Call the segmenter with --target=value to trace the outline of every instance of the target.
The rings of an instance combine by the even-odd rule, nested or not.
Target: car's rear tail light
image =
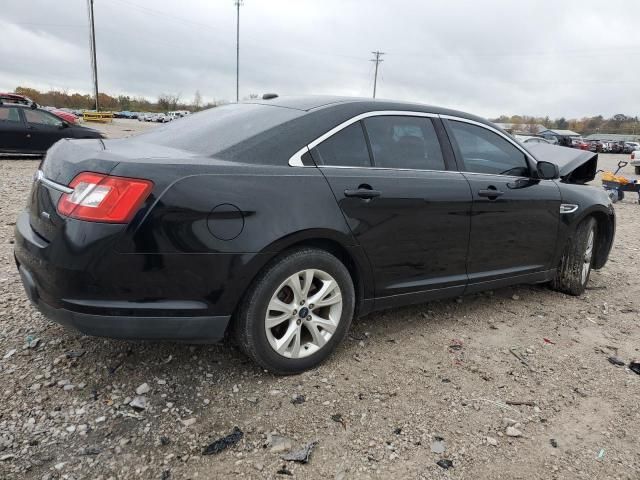
[[[69,186],[75,190],[69,194],[63,194],[58,203],[58,212],[63,215],[81,220],[111,223],[128,223],[149,194],[153,186],[152,182],[148,180],[111,176],[90,172],[84,172],[77,175]]]

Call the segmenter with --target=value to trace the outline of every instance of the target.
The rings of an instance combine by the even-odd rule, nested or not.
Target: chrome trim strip
[[[74,190],[66,186],[59,184],[48,179],[44,175],[43,170],[38,170],[35,177],[35,181],[41,183],[45,186],[52,189],[59,191],[66,194],[71,194]]]
[[[560,207],[560,214],[566,214],[573,213],[578,210],[579,206],[575,204],[561,204]]]
[[[438,118],[437,114],[423,112],[407,111],[399,111],[386,110],[382,111],[372,111],[363,113],[349,119],[333,128],[324,134],[314,140],[294,154],[289,160],[289,166],[305,167],[301,160],[302,155],[316,146],[320,143],[341,130],[358,121],[373,116],[411,116],[433,118]]]
[[[320,165],[316,168],[327,169],[356,169],[379,170],[407,171],[414,172],[424,172],[441,173],[445,173],[462,174],[462,172],[455,170],[444,170],[422,169],[400,168],[391,167],[357,166],[344,166],[324,165]]]

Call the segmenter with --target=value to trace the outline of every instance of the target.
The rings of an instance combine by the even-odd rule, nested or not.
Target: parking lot
[[[635,194],[616,204],[617,235],[608,265],[593,275],[585,296],[568,297],[541,286],[524,286],[372,314],[355,322],[348,339],[327,363],[300,376],[275,377],[259,369],[231,346],[137,343],[81,336],[49,321],[31,307],[25,295],[13,259],[13,231],[17,213],[24,207],[38,160],[0,160],[0,478],[186,479],[233,478],[336,478],[637,479],[640,468],[640,375],[606,360],[615,354],[628,362],[640,357],[639,206]],[[112,139],[156,125],[132,120],[117,120],[100,128]],[[216,454],[203,456],[203,448],[234,431],[235,426],[244,433],[240,442]],[[307,464],[282,460],[283,453],[296,450],[317,441]],[[628,155],[601,154],[599,168],[611,169]],[[146,398],[146,409],[135,409],[129,404],[136,395]],[[634,178],[630,165],[620,172]]]

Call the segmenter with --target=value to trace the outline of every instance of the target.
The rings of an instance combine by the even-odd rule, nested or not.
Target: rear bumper
[[[36,308],[48,318],[60,324],[77,330],[88,335],[113,338],[139,340],[163,340],[184,341],[198,343],[214,343],[222,341],[231,316],[198,316],[194,317],[144,316],[127,316],[103,314],[91,314],[60,308],[56,308],[43,301],[39,295],[38,288],[31,274],[24,266],[19,265],[19,272],[26,292],[29,299]]]

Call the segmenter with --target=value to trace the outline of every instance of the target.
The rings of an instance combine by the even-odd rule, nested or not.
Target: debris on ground
[[[621,357],[615,356],[610,356],[609,358],[608,356],[608,361],[612,364],[618,366],[623,366],[625,365],[625,361],[620,358]]]
[[[244,434],[236,425],[232,432],[228,435],[224,437],[220,438],[215,441],[211,443],[203,450],[202,455],[208,455],[217,454],[230,447],[236,444],[243,438]]]
[[[523,433],[514,426],[508,426],[505,431],[506,435],[510,437],[521,437]]]
[[[285,467],[287,466],[285,465],[283,465],[280,469],[276,471],[276,474],[281,475],[293,476],[293,473]]]
[[[449,348],[452,351],[458,351],[462,350],[463,346],[463,341],[460,339],[452,339]]]
[[[640,375],[640,359],[636,359],[636,360],[631,361],[628,366],[630,370]]]
[[[600,449],[598,454],[597,457],[598,460],[602,460],[604,458],[605,454],[605,449],[603,448],[601,449]]]
[[[130,407],[137,411],[142,411],[146,409],[147,407],[147,402],[146,397],[142,396],[137,396],[133,398],[129,404]]]
[[[292,440],[290,438],[278,435],[269,434],[267,438],[267,446],[270,447],[270,451],[274,453],[281,453],[287,451],[291,449],[293,444]]]
[[[556,345],[556,342],[554,342],[547,338],[543,338],[544,343],[550,344],[552,345]]]
[[[136,394],[140,396],[143,395],[144,395],[150,391],[150,388],[148,384],[147,383],[143,383],[136,388]]]
[[[446,445],[443,438],[435,435],[434,439],[431,444],[430,448],[432,453],[441,454],[446,450]]]
[[[335,414],[331,415],[331,418],[334,422],[339,423],[342,425],[343,429],[346,429],[346,422],[341,414],[337,413],[339,414]]]
[[[453,463],[451,460],[447,459],[442,459],[438,461],[435,463],[439,466],[444,469],[448,469],[453,467]]]
[[[303,403],[307,400],[306,399],[305,395],[297,394],[296,394],[292,396],[291,403],[295,405],[298,405]]]
[[[551,438],[550,441],[551,446],[554,448],[558,448],[558,444],[556,440],[553,438]]]
[[[282,459],[286,461],[293,461],[305,464],[309,461],[312,452],[315,447],[318,443],[317,441],[310,442],[300,449],[287,453],[281,456]]]

